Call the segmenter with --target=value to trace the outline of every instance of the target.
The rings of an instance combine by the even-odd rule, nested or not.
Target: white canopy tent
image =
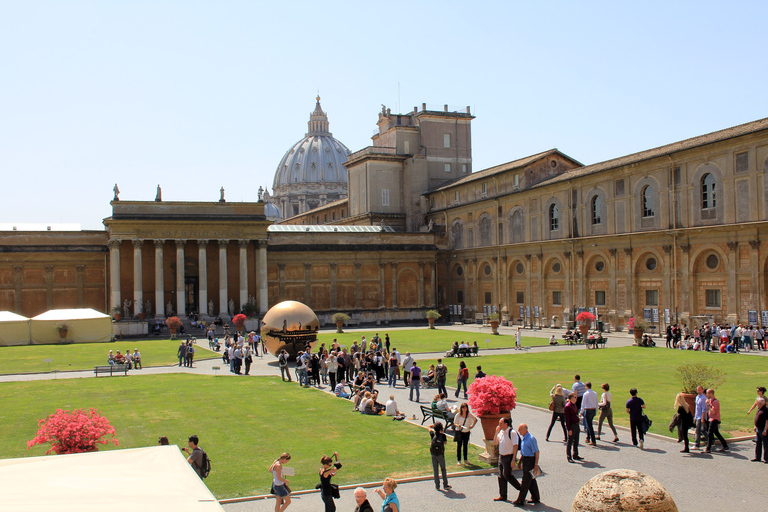
[[[69,327],[66,339],[69,342],[81,343],[108,342],[112,340],[112,321],[110,316],[92,309],[59,309],[46,312],[31,319],[31,340],[33,344],[55,344],[63,342],[56,326],[65,324]]]
[[[177,445],[130,449],[121,449],[97,452],[0,460],[0,479],[3,483],[3,491],[0,495],[0,510],[33,512],[103,510],[132,512],[147,510],[204,512],[220,512],[224,510],[213,495],[187,462]]]
[[[30,343],[30,319],[26,317],[7,311],[0,311],[0,346],[27,345]]]

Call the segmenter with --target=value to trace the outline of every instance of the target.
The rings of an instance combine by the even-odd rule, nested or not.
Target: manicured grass
[[[426,328],[420,329],[394,330],[389,332],[391,347],[396,348],[402,353],[408,351],[412,353],[437,352],[449,351],[454,341],[465,341],[470,345],[476,340],[481,352],[488,348],[506,348],[515,346],[515,336],[509,335],[491,335],[489,330],[478,333],[450,330],[437,328],[433,330]],[[318,337],[318,345],[323,342],[329,347],[335,337],[340,344],[349,348],[356,339],[360,345],[363,334],[369,342],[377,331],[382,339],[388,330],[382,328],[369,331],[346,332],[341,334],[333,332],[323,332]],[[523,336],[521,342],[525,346],[539,346],[548,344],[549,339]]]
[[[340,484],[380,480],[389,475],[398,478],[432,473],[428,434],[425,429],[383,416],[365,416],[351,411],[351,402],[313,389],[303,389],[270,376],[241,379],[174,374],[153,376],[1,383],[0,392],[4,398],[0,414],[0,444],[3,458],[43,455],[50,446],[39,445],[27,450],[26,442],[35,436],[38,419],[46,417],[59,408],[65,409],[96,407],[116,429],[121,448],[110,445],[99,446],[104,450],[155,445],[159,436],[167,435],[173,445],[186,446],[188,435],[196,434],[212,461],[212,472],[206,483],[218,499],[269,493],[271,478],[268,467],[283,451],[290,451],[297,476],[289,478],[293,490],[313,488],[319,481],[320,456],[338,451],[344,466],[333,481]],[[480,450],[470,445],[470,460],[476,460]],[[448,450],[455,450],[454,444],[449,442]]]
[[[651,432],[671,436],[667,427],[673,415],[674,398],[681,388],[675,369],[682,364],[699,362],[719,368],[727,374],[726,382],[715,392],[721,403],[722,424],[721,431],[752,431],[754,412],[748,417],[746,413],[756,397],[755,387],[768,384],[768,361],[761,357],[671,350],[660,348],[651,349],[625,347],[611,349],[566,351],[534,354],[496,355],[485,356],[467,361],[473,377],[475,365],[480,364],[487,374],[502,375],[511,380],[518,389],[518,399],[523,403],[547,408],[550,401],[549,391],[557,382],[570,389],[574,381],[574,374],[580,374],[583,382],[591,381],[599,397],[602,392],[599,386],[605,382],[610,383],[613,400],[614,422],[629,427],[628,417],[624,405],[629,398],[629,389],[635,386],[646,404],[646,413],[653,422]],[[449,360],[449,376],[453,376],[459,364]],[[419,361],[423,369],[435,361]]]
[[[158,366],[178,363],[177,352],[180,340],[154,339],[152,340],[128,340],[111,343],[93,343],[58,345],[31,345],[7,347],[0,347],[0,374],[22,373],[90,369],[97,365],[106,365],[109,350],[125,352],[139,348],[144,366]],[[195,359],[213,357],[219,354],[207,350],[207,340],[197,340]],[[50,363],[45,362],[45,359],[52,359]]]

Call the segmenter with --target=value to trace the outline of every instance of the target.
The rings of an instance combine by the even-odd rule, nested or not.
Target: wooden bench
[[[591,348],[603,348],[605,347],[607,342],[607,338],[604,338],[600,339],[589,340],[586,342],[586,346],[588,349]]]
[[[440,419],[446,422],[446,431],[448,427],[453,427],[453,420],[448,418],[448,417],[443,411],[437,410],[432,409],[431,406],[420,406],[423,417],[421,424],[422,426],[429,417],[434,421],[435,420]]]
[[[108,374],[112,376],[116,373],[122,373],[127,376],[127,373],[129,369],[129,366],[125,364],[118,364],[114,365],[95,366],[94,368],[95,376],[97,377],[101,374]]]

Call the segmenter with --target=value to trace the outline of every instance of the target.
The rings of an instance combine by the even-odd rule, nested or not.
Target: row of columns
[[[155,251],[155,317],[165,318],[164,257],[165,239],[154,239]],[[144,313],[143,308],[144,301],[142,247],[145,240],[133,239],[133,298],[134,314]],[[121,239],[110,239],[108,243],[110,254],[110,299],[111,307],[122,308],[122,297],[120,283],[120,255]],[[186,316],[185,283],[185,247],[188,240],[176,239],[176,272],[175,309],[178,316]],[[199,276],[199,306],[198,315],[208,316],[208,300],[207,247],[209,240],[197,240]],[[262,314],[268,310],[267,263],[267,240],[257,240],[258,247],[256,276],[259,293],[259,309]],[[218,240],[219,248],[219,312],[228,312],[229,294],[228,290],[227,249],[230,240]],[[248,275],[247,250],[250,240],[239,240],[239,304],[241,309],[248,300]]]

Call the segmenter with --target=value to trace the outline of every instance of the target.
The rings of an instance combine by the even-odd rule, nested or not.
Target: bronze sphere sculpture
[[[303,351],[308,343],[311,349],[317,342],[317,334],[319,330],[319,320],[311,308],[304,304],[296,301],[284,301],[272,307],[264,316],[261,323],[261,336],[264,341],[268,351],[276,357],[284,348],[291,358],[295,358],[299,351]]]

